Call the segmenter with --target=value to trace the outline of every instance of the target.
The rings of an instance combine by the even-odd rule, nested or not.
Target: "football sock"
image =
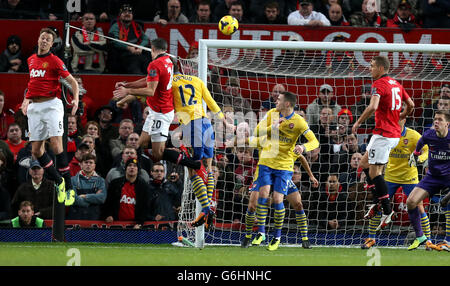
[[[448,242],[450,242],[450,211],[449,206],[447,206],[445,212],[446,225],[445,232],[445,240]]]
[[[53,181],[57,184],[61,184],[62,180],[61,176],[56,169],[53,161],[46,151],[41,157],[37,159],[45,171],[47,175],[48,179],[52,180]]]
[[[424,235],[422,230],[420,217],[420,213],[418,208],[417,207],[412,210],[408,210],[408,213],[411,224],[412,225],[415,232],[417,238],[421,237]]]
[[[203,212],[208,215],[210,208],[210,206],[207,193],[206,187],[203,181],[199,176],[195,174],[191,178],[192,185],[193,187],[193,191],[196,197],[200,203],[202,208],[202,212]]]
[[[265,233],[265,225],[266,219],[268,212],[268,198],[258,198],[258,202],[256,210],[256,216],[257,220],[258,232],[263,233]]]
[[[380,224],[382,213],[383,212],[377,212],[376,215],[369,219],[369,238],[375,239],[376,237],[376,230],[377,228]]]
[[[207,193],[210,204],[211,204],[214,188],[215,187],[214,180],[214,175],[211,171],[209,174],[208,172],[207,183]]]
[[[247,211],[245,217],[245,227],[246,237],[251,237],[251,234],[252,232],[255,219],[255,213],[248,210]]]
[[[422,213],[421,216],[421,225],[424,235],[429,239],[431,239],[431,232],[429,219],[426,213]]]
[[[388,193],[388,189],[385,181],[382,175],[380,175],[372,179],[375,185],[376,192],[376,196],[381,204],[383,210],[383,214],[388,215],[392,212],[392,210]]]
[[[281,231],[283,224],[285,216],[285,209],[284,204],[282,201],[281,203],[275,204],[273,204],[274,210],[274,237],[278,239],[281,237]]]
[[[67,161],[67,157],[65,153],[64,152],[55,156],[56,160],[56,165],[58,169],[59,174],[64,178],[65,182],[66,190],[70,190],[73,189],[72,185],[71,180],[70,168]]]
[[[295,212],[296,220],[297,225],[300,230],[300,234],[302,238],[302,240],[308,238],[308,229],[307,218],[303,209],[299,211]]]

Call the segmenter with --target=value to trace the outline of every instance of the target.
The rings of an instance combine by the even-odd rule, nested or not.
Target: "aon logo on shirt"
[[[30,77],[34,78],[39,77],[44,77],[46,72],[46,70],[40,70],[32,69],[30,72]]]
[[[130,204],[135,205],[136,203],[136,202],[135,198],[131,197],[128,197],[128,196],[124,194],[121,198],[120,203]]]

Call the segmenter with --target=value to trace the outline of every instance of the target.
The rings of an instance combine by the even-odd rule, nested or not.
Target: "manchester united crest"
[[[48,67],[49,63],[47,62],[43,62],[42,64],[42,68],[46,69]]]

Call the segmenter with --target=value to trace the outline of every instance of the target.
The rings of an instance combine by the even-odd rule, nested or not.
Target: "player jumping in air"
[[[173,64],[169,55],[166,54],[167,46],[167,41],[161,38],[157,38],[151,42],[151,53],[153,61],[148,65],[146,77],[133,82],[120,82],[116,83],[116,89],[113,93],[113,97],[117,102],[118,107],[124,106],[127,103],[137,99],[137,97],[146,97],[147,104],[150,108],[150,112],[145,121],[139,141],[139,146],[144,147],[148,144],[151,138],[152,148],[152,159],[156,162],[161,160],[165,160],[194,169],[200,169],[201,163],[188,158],[183,152],[165,148],[167,139],[169,135],[169,128],[174,116],[174,109],[172,88],[173,70]]]
[[[388,161],[390,152],[398,143],[401,136],[401,129],[398,123],[400,119],[404,119],[413,111],[414,103],[400,83],[388,76],[390,65],[388,57],[377,56],[372,59],[370,69],[372,77],[375,81],[372,85],[372,95],[369,105],[364,111],[352,127],[352,132],[356,135],[360,125],[375,112],[375,127],[365,153],[360,163],[366,175],[367,179],[369,185],[376,185],[372,190],[375,201],[374,207],[379,201],[382,207],[383,213],[380,222],[380,228],[385,226],[391,222],[393,213],[390,203],[388,188],[382,174],[384,166]],[[403,102],[406,102],[406,108],[401,112]]]
[[[62,60],[50,52],[53,43],[57,36],[50,28],[45,28],[40,31],[38,42],[38,48],[37,53],[28,58],[28,65],[30,73],[30,78],[26,95],[21,106],[22,113],[28,117],[29,135],[29,139],[32,145],[32,154],[39,162],[44,169],[50,179],[56,183],[57,195],[57,199],[59,203],[64,203],[68,206],[73,204],[75,200],[75,193],[72,187],[71,180],[67,158],[64,152],[62,136],[64,132],[63,124],[64,114],[64,110],[62,102],[58,97],[61,92],[59,80],[62,76],[70,84],[73,95],[73,99],[71,103],[72,109],[71,113],[75,115],[78,108],[79,96],[79,90],[78,83],[68,71]],[[50,145],[55,156],[57,169],[52,159],[45,150],[45,141],[50,138]]]
[[[416,238],[412,244],[408,248],[408,250],[414,250],[427,241],[426,235],[424,235],[421,225],[421,216],[418,206],[425,198],[430,197],[438,193],[442,190],[450,187],[450,135],[448,130],[450,122],[450,115],[449,111],[436,111],[433,124],[434,129],[430,129],[425,131],[418,143],[415,150],[411,156],[411,161],[416,162],[418,157],[421,153],[421,151],[425,144],[428,145],[429,150],[428,161],[428,170],[425,176],[417,185],[408,197],[407,202],[408,215],[415,232]]]
[[[262,147],[259,159],[258,166],[259,197],[257,201],[256,214],[258,229],[258,233],[252,243],[254,245],[259,245],[265,238],[265,226],[268,209],[269,194],[272,186],[273,192],[272,196],[273,200],[275,229],[273,238],[269,244],[268,250],[273,251],[277,249],[280,243],[281,231],[285,215],[285,210],[283,202],[284,197],[287,193],[288,183],[292,178],[294,161],[298,155],[304,152],[313,150],[320,145],[313,132],[311,132],[305,120],[299,115],[294,112],[294,107],[296,103],[296,95],[289,92],[282,92],[277,99],[276,108],[269,110],[265,117],[256,127],[253,136],[249,140],[251,146],[258,146],[258,137],[267,136],[267,141]],[[301,135],[305,136],[308,142],[295,148],[297,140]]]

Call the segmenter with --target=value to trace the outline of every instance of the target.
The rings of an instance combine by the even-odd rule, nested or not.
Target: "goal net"
[[[358,163],[365,149],[374,124],[373,118],[368,119],[355,136],[351,134],[351,127],[367,106],[370,98],[371,85],[370,62],[373,57],[379,55],[387,56],[391,62],[390,75],[403,85],[416,104],[414,116],[407,120],[406,126],[421,133],[431,126],[433,113],[436,109],[448,109],[450,100],[450,68],[448,61],[450,54],[450,45],[381,44],[369,43],[347,43],[335,38],[333,42],[302,42],[293,34],[288,41],[260,41],[200,40],[198,58],[178,59],[183,73],[198,76],[206,83],[213,97],[222,109],[228,122],[234,124],[235,129],[229,130],[212,117],[216,140],[214,170],[217,174],[216,188],[213,198],[216,217],[213,230],[206,231],[201,227],[193,230],[189,225],[198,212],[189,179],[185,179],[185,188],[177,233],[201,244],[239,244],[245,233],[245,217],[253,176],[258,159],[258,151],[245,146],[227,147],[227,142],[235,136],[241,137],[248,136],[259,121],[269,109],[274,108],[277,91],[287,90],[297,95],[297,106],[295,111],[304,117],[320,142],[320,148],[305,155],[318,182],[320,187],[314,188],[306,171],[296,162],[294,169],[293,181],[300,191],[303,205],[308,221],[308,238],[315,245],[359,245],[369,235],[369,222],[362,218],[372,202],[372,195],[366,188],[364,174],[358,167]],[[392,204],[396,213],[393,224],[376,233],[378,245],[401,246],[410,242],[412,229],[409,225],[406,207],[406,196],[400,187],[392,198]],[[281,242],[287,245],[301,245],[300,230],[297,225],[295,207],[285,200],[286,213]],[[444,211],[439,208],[439,196],[424,203],[431,225],[432,239],[439,239],[445,229]],[[273,210],[270,208],[265,229],[270,238],[273,225]],[[419,180],[423,175],[425,167],[419,166]]]

